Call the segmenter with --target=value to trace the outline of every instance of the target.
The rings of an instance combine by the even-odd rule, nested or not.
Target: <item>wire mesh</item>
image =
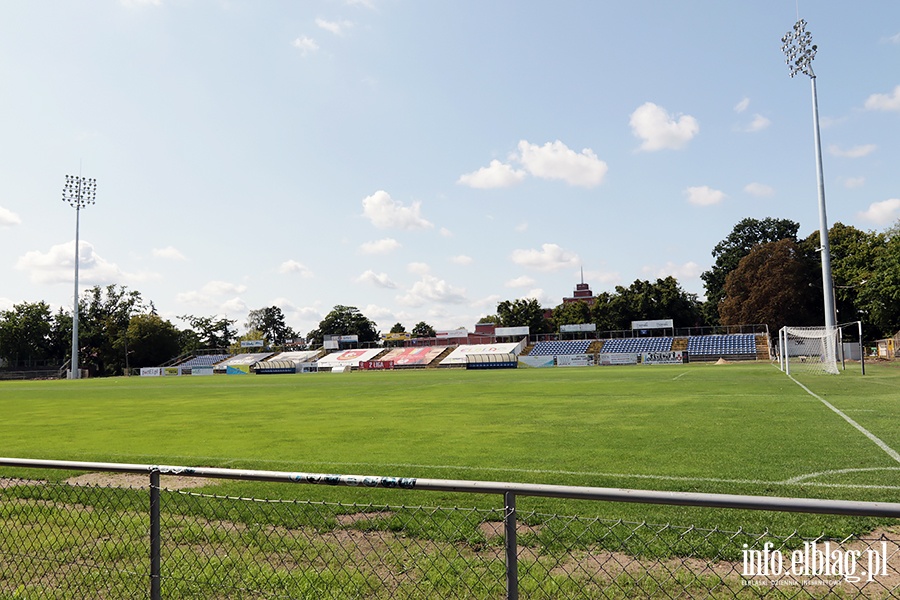
[[[161,589],[164,598],[506,598],[504,509],[449,508],[244,498],[160,489]],[[842,540],[654,524],[521,511],[516,514],[518,590],[522,598],[900,598],[900,536],[887,530]],[[149,493],[147,489],[0,479],[0,598],[147,598],[150,587]]]

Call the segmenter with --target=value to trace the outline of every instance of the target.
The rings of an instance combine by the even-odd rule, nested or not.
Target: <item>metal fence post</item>
[[[161,562],[160,523],[160,473],[157,468],[150,471],[150,596],[151,600],[161,600],[161,587],[160,576]]]
[[[507,598],[510,600],[518,600],[517,546],[517,531],[516,498],[515,493],[507,491],[504,495],[505,514],[504,515],[504,536],[506,571],[506,578]]]

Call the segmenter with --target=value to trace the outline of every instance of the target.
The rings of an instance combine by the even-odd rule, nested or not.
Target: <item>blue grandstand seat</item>
[[[531,350],[530,355],[537,356],[560,356],[585,354],[591,342],[590,340],[571,340],[567,341],[558,341],[538,342]]]

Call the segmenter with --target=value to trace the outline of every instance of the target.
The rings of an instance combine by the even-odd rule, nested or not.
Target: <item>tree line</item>
[[[495,312],[478,321],[506,327],[528,326],[533,334],[558,331],[561,325],[593,323],[599,331],[628,330],[633,320],[672,319],[676,327],[754,324],[767,324],[771,333],[786,325],[822,325],[824,317],[818,231],[803,239],[798,238],[799,224],[786,219],[746,219],[736,224],[730,234],[713,248],[714,265],[701,275],[706,291],[705,301],[683,290],[675,277],[641,280],[595,295],[592,304],[580,301],[563,303],[549,310],[534,299],[501,300]],[[376,342],[381,336],[378,326],[353,306],[336,305],[315,329],[302,336],[286,325],[283,311],[275,305],[250,311],[240,337],[234,320],[215,316],[179,315],[188,327],[180,328],[158,315],[153,303],[123,286],[111,285],[89,289],[79,297],[79,363],[95,376],[119,375],[131,368],[160,365],[176,357],[209,348],[238,350],[242,340],[263,340],[267,348],[278,348],[297,341],[318,348],[326,335],[357,335],[360,343]],[[863,321],[866,340],[889,336],[900,329],[900,221],[883,232],[867,232],[837,222],[829,232],[838,322]],[[0,360],[9,368],[60,365],[71,357],[72,314],[61,309],[53,313],[46,302],[22,303],[0,312]],[[422,320],[410,332],[411,337],[435,337],[435,328]],[[389,332],[406,333],[404,326],[396,322]]]

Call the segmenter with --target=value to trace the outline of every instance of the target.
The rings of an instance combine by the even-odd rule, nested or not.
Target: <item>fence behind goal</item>
[[[543,496],[588,500],[900,518],[900,504],[650,491],[491,482],[380,477],[0,458],[0,466],[136,474],[148,484],[142,489],[0,478],[0,598],[163,598],[519,598],[764,598],[879,598],[900,597],[900,535],[881,533],[845,539],[804,538],[794,534],[778,536],[766,532],[728,531],[517,511],[516,497]],[[398,503],[385,505],[332,503],[221,496],[165,488],[166,479],[172,476],[395,489]],[[402,504],[405,490],[446,491],[498,495],[495,509],[412,506]]]

